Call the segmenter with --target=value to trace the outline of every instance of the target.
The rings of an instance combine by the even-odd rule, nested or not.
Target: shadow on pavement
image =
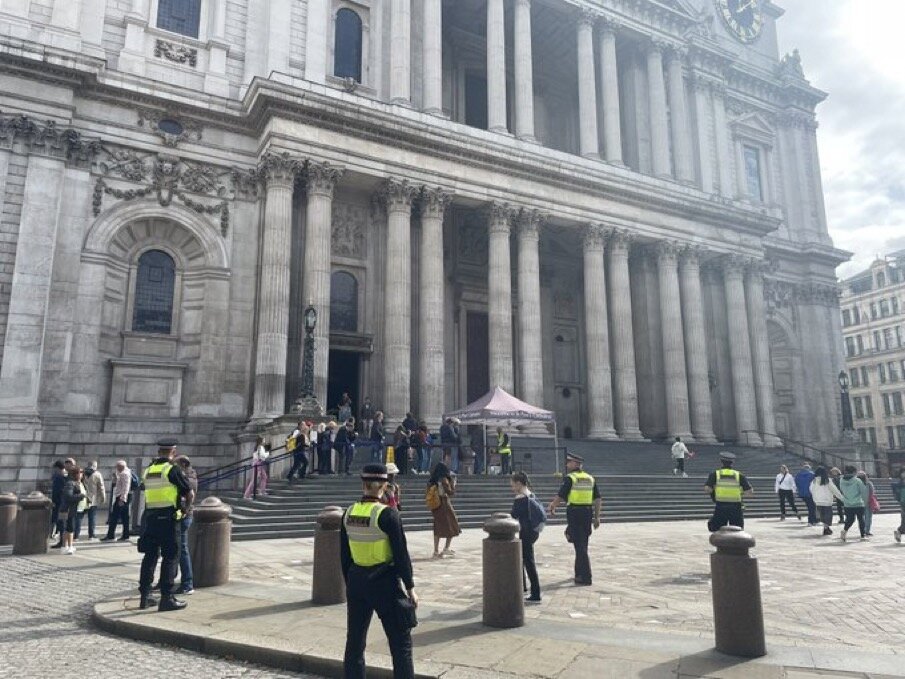
[[[211,616],[212,619],[223,620],[232,620],[284,613],[289,613],[313,607],[312,601],[308,600],[309,601],[282,603],[253,608],[215,614]]]
[[[446,642],[453,642],[464,638],[478,636],[490,633],[498,630],[484,626],[478,622],[471,622],[458,625],[452,625],[432,630],[416,631],[412,633],[413,644],[416,646],[436,644]]]

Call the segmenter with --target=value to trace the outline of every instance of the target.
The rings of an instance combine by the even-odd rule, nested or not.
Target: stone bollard
[[[343,515],[342,507],[328,506],[317,516],[317,525],[315,534],[312,585],[312,603],[316,605],[330,605],[346,602],[346,590],[341,566],[340,531]]]
[[[17,496],[13,493],[2,493],[0,496],[0,545],[8,545],[15,543],[15,527],[17,511]]]
[[[19,499],[19,510],[17,514],[15,528],[16,532],[13,555],[25,555],[44,554],[48,553],[48,534],[50,523],[52,501],[39,491],[33,491],[28,495]]]
[[[519,530],[519,522],[504,513],[496,513],[484,523],[483,529],[489,534],[483,541],[483,623],[488,626],[499,628],[512,628],[524,625],[524,599],[521,548],[521,542],[516,536]]]
[[[231,507],[214,496],[206,498],[193,508],[193,522],[189,532],[188,540],[193,574],[193,583],[195,587],[211,587],[229,583],[229,565],[231,534]]]
[[[710,536],[710,543],[718,549],[711,555],[712,591],[716,650],[729,655],[744,657],[760,657],[766,654],[765,636],[757,560],[749,555],[749,549],[755,546],[755,539],[737,526],[725,526]]]

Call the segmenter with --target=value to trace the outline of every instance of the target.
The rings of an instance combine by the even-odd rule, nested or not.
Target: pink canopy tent
[[[483,424],[486,442],[486,425],[502,425],[510,427],[534,423],[553,423],[554,450],[558,449],[558,438],[555,414],[551,411],[531,405],[516,398],[497,385],[483,396],[459,410],[446,414],[444,418],[450,417],[457,418],[462,424]],[[559,456],[555,453],[557,474],[560,470]],[[485,458],[484,470],[487,469]]]

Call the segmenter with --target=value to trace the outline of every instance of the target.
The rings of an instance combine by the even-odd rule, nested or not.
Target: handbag
[[[878,513],[881,511],[881,507],[876,495],[872,495],[869,499],[869,508],[872,513]]]

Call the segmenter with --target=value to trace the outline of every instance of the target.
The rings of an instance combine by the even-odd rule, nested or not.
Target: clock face
[[[763,15],[760,5],[762,0],[716,0],[719,12],[726,24],[739,40],[746,43],[753,42],[760,34],[763,24]]]

